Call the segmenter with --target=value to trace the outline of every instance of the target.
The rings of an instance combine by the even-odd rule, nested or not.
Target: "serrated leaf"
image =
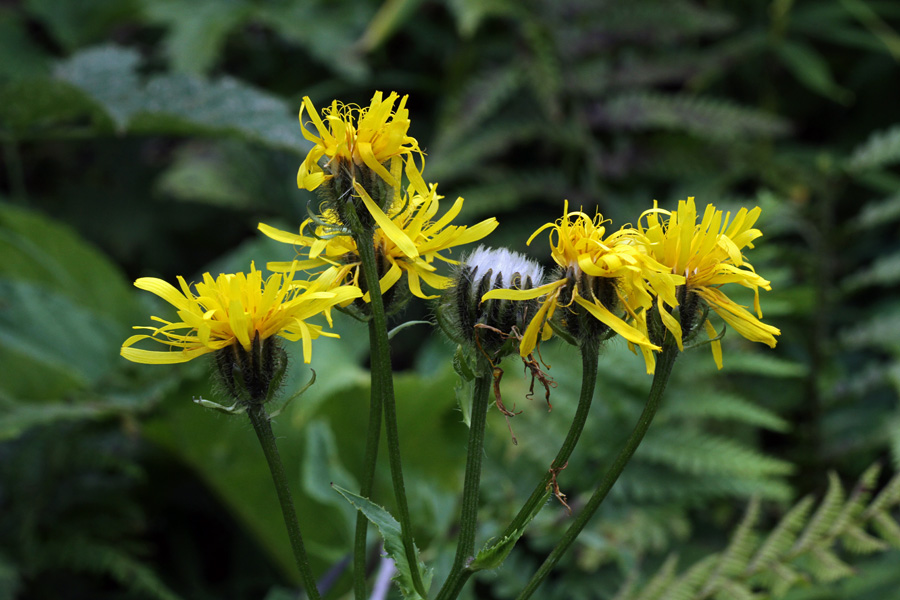
[[[422,598],[414,589],[411,568],[417,568],[426,590],[430,587],[433,571],[421,562],[411,567],[407,561],[403,543],[400,525],[390,514],[386,509],[373,503],[369,500],[336,485],[331,486],[357,509],[361,512],[376,526],[382,537],[386,554],[393,559],[398,573],[395,578],[405,598],[412,600],[418,600]]]
[[[478,552],[473,560],[465,567],[470,571],[490,570],[500,567],[514,547],[516,543],[525,531],[524,527],[517,530],[493,544],[487,545]]]

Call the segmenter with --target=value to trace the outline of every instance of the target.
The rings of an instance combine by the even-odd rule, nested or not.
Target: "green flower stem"
[[[381,371],[373,370],[368,424],[360,496],[367,498],[371,498],[373,488],[376,463],[381,432],[382,412],[383,412]],[[367,536],[368,520],[362,512],[358,512],[356,526],[354,548],[354,591],[356,600],[365,600],[368,596],[366,581]],[[377,330],[373,321],[369,321],[370,348],[375,346],[377,337]]]
[[[390,347],[388,336],[387,324],[377,269],[374,245],[374,232],[369,230],[353,236],[356,241],[366,286],[370,296],[370,301],[372,342],[371,349],[372,394],[380,394],[384,411],[385,427],[391,473],[405,553],[412,574],[413,584],[416,590],[423,598],[428,598],[419,570],[412,533],[401,463],[400,448],[392,374]]]
[[[561,447],[547,472],[543,476],[526,502],[513,520],[500,537],[501,539],[510,535],[526,526],[542,507],[551,493],[550,486],[554,474],[565,467],[577,443],[584,428],[592,402],[597,375],[599,351],[599,345],[595,344],[581,347],[582,365],[582,383],[579,401],[574,418],[566,437]]]
[[[457,597],[459,592],[471,573],[464,568],[474,556],[478,506],[487,408],[493,379],[489,365],[485,365],[487,372],[477,376],[475,380],[472,400],[471,417],[464,482],[457,550],[450,574],[437,596],[437,600],[443,600]]]
[[[550,486],[554,472],[558,472],[567,462],[578,441],[583,430],[592,402],[598,367],[599,346],[581,348],[583,367],[582,387],[576,413],[565,440],[548,470],[536,486],[532,494],[499,539],[503,539],[524,528],[539,511],[551,493]],[[455,563],[453,568],[436,600],[448,600],[456,598],[472,573],[463,565],[459,569]]]
[[[278,450],[267,411],[262,403],[254,403],[247,408],[247,413],[261,445],[264,454],[274,483],[297,566],[308,597],[312,600],[319,600],[320,597],[304,546],[296,513],[284,469]]]
[[[671,336],[667,336],[657,364],[651,388],[646,405],[635,427],[613,463],[606,472],[601,482],[582,511],[571,525],[562,538],[519,596],[517,600],[524,600],[530,597],[549,574],[595,513],[619,477],[645,435],[659,407],[675,361],[680,351]]]

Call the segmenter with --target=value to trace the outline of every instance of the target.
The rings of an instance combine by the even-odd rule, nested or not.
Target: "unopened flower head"
[[[520,332],[524,331],[530,317],[538,310],[537,300],[513,300],[499,299],[482,302],[482,297],[488,292],[495,289],[516,290],[530,290],[543,284],[543,268],[534,261],[520,254],[503,248],[496,249],[480,246],[462,260],[455,274],[452,285],[445,290],[444,299],[440,307],[441,321],[451,338],[470,347],[477,346],[490,358],[500,358],[514,347],[510,340],[516,340]]]
[[[410,183],[423,193],[427,190],[421,175],[423,154],[415,138],[408,135],[410,123],[408,110],[406,106],[407,96],[401,97],[394,91],[385,98],[379,90],[374,95],[368,108],[334,102],[319,115],[308,97],[304,97],[300,113],[303,137],[315,144],[299,168],[297,178],[298,188],[310,190],[319,189],[325,201],[323,213],[332,208],[345,224],[350,222],[347,212],[351,207],[357,213],[364,226],[371,226],[371,218],[376,219],[394,203],[401,190],[401,176],[404,171]],[[359,189],[364,189],[369,199],[363,211]],[[308,130],[304,118],[304,109],[308,114],[313,129]]]
[[[177,319],[171,321],[154,316],[150,318],[162,325],[137,327],[151,333],[131,336],[122,346],[121,355],[132,362],[152,364],[167,364],[187,362],[199,356],[235,346],[249,352],[257,339],[262,341],[279,336],[291,341],[302,340],[304,361],[308,363],[311,357],[311,341],[320,336],[338,337],[334,333],[324,332],[322,326],[306,321],[323,313],[330,324],[330,311],[334,306],[350,302],[363,293],[356,287],[339,285],[339,271],[331,268],[312,281],[294,281],[292,271],[286,275],[274,274],[264,281],[261,272],[251,265],[250,273],[221,274],[215,279],[208,273],[191,288],[182,277],[178,277],[179,289],[160,279],[147,277],[138,279],[134,286],[155,294],[177,308]],[[140,349],[132,346],[143,340],[152,340],[169,347],[164,351]]]
[[[551,256],[559,268],[554,281],[527,292],[494,290],[485,295],[485,300],[498,298],[517,299],[541,298],[540,307],[525,332],[520,347],[520,354],[524,356],[532,352],[540,334],[546,340],[556,327],[562,327],[581,344],[595,344],[611,332],[617,333],[633,344],[652,351],[660,349],[647,338],[645,321],[647,309],[652,305],[654,296],[662,296],[674,303],[675,285],[684,279],[672,275],[648,255],[645,237],[639,231],[626,227],[607,234],[608,221],[598,214],[593,218],[581,211],[569,212],[566,202],[563,218],[539,228],[528,240],[529,244],[542,231],[550,229]],[[557,307],[564,307],[565,313],[552,322]]]
[[[480,240],[494,230],[498,224],[496,218],[489,218],[471,227],[450,225],[464,205],[460,197],[444,215],[435,220],[442,196],[437,194],[436,185],[430,185],[426,194],[419,193],[410,185],[405,196],[389,211],[392,216],[380,219],[374,233],[375,252],[379,268],[380,283],[382,294],[388,293],[405,274],[408,288],[415,296],[426,299],[438,297],[423,293],[422,282],[439,291],[447,286],[450,280],[436,271],[435,260],[453,264],[457,263],[443,254],[452,248]],[[268,264],[272,271],[285,271],[333,265],[343,270],[349,282],[365,290],[364,303],[370,300],[361,273],[358,249],[354,237],[338,234],[341,226],[336,215],[325,213],[317,222],[308,219],[301,225],[299,234],[279,230],[264,224],[259,225],[261,232],[275,240],[303,247],[307,256],[296,261]],[[360,194],[366,199],[366,191],[361,189]]]
[[[771,290],[770,282],[755,273],[752,266],[743,256],[742,249],[753,248],[753,241],[763,234],[754,226],[761,212],[759,206],[749,211],[743,207],[733,216],[708,204],[699,223],[694,197],[679,202],[677,210],[670,212],[655,207],[643,214],[639,227],[650,243],[649,247],[653,257],[673,273],[684,277],[684,287],[679,289],[679,320],[660,311],[664,325],[683,348],[682,340],[690,337],[701,324],[711,339],[714,359],[718,367],[722,367],[721,343],[703,308],[704,304],[717,313],[727,324],[747,339],[774,347],[780,330],[760,321],[762,314],[759,299],[759,288]],[[720,288],[727,283],[736,283],[754,291],[754,308],[759,318],[729,298]]]

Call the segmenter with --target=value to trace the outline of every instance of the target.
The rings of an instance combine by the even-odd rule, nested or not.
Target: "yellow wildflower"
[[[543,225],[528,239],[528,245],[542,231],[550,229],[551,256],[564,273],[560,279],[531,290],[491,290],[482,300],[497,299],[521,300],[542,297],[541,305],[522,337],[519,354],[526,356],[532,352],[542,331],[544,340],[552,335],[551,318],[560,304],[569,310],[564,320],[570,329],[575,322],[576,309],[580,308],[596,320],[634,344],[650,351],[658,351],[660,347],[652,343],[647,335],[646,312],[652,305],[654,296],[675,304],[674,289],[683,279],[669,274],[667,269],[648,256],[645,237],[639,231],[625,227],[607,235],[607,221],[599,214],[593,219],[581,211],[569,212],[566,201],[563,217],[555,222]],[[634,325],[614,313],[620,310]],[[652,363],[648,361],[648,372],[652,372]]]
[[[238,343],[248,352],[257,334],[261,340],[277,335],[292,341],[302,340],[304,361],[309,363],[311,356],[311,340],[320,336],[339,337],[322,330],[322,326],[311,324],[305,321],[324,312],[330,324],[330,309],[362,295],[360,289],[349,286],[338,287],[340,273],[333,269],[325,271],[313,281],[293,281],[293,272],[286,275],[274,274],[264,281],[261,273],[252,266],[250,273],[221,274],[215,279],[208,273],[203,274],[203,282],[194,284],[194,292],[182,277],[178,277],[180,290],[160,279],[147,277],[138,279],[134,286],[155,294],[177,308],[178,321],[168,321],[155,316],[151,319],[163,324],[158,327],[147,326],[134,328],[151,331],[150,335],[133,335],[124,342],[120,354],[130,361],[149,364],[168,364],[185,362]],[[134,348],[133,344],[148,338],[171,347],[164,352]]]
[[[471,227],[450,225],[451,221],[459,214],[464,201],[460,197],[445,214],[435,221],[441,197],[436,192],[436,185],[432,184],[423,195],[410,186],[403,202],[390,209],[392,216],[378,222],[379,226],[374,233],[376,257],[381,268],[381,291],[386,293],[405,273],[410,291],[419,298],[435,298],[424,294],[421,288],[421,280],[434,289],[442,289],[448,285],[450,280],[436,272],[435,259],[454,264],[454,260],[445,257],[441,253],[454,247],[482,239],[495,229],[498,224],[496,218],[489,218]],[[308,269],[326,265],[341,266],[354,285],[360,285],[360,264],[357,246],[353,236],[334,234],[340,227],[336,216],[326,212],[318,225],[309,219],[301,225],[299,234],[283,231],[260,223],[259,228],[265,235],[278,241],[308,248],[308,259],[290,262],[270,263],[267,267],[274,271],[288,271],[292,269]],[[368,201],[368,195],[362,187],[356,188],[364,201]],[[363,299],[368,302],[369,298],[367,293]]]
[[[379,176],[392,187],[399,188],[400,184],[398,178],[402,162],[409,179],[424,191],[421,171],[414,159],[415,155],[423,156],[417,141],[407,133],[411,122],[406,106],[407,96],[403,96],[395,110],[394,105],[400,95],[393,91],[384,99],[381,91],[376,91],[368,108],[364,108],[335,101],[319,116],[308,96],[304,97],[299,116],[304,137],[315,144],[299,168],[297,176],[298,188],[314,190],[323,183],[344,172],[355,182],[358,168],[365,166]],[[308,131],[303,121],[304,108],[308,113],[314,130]],[[325,157],[324,170],[319,161]]]
[[[764,323],[740,305],[731,300],[719,288],[725,283],[736,283],[754,291],[754,305],[757,316],[762,317],[759,299],[759,288],[771,290],[770,282],[755,273],[742,254],[743,248],[753,248],[753,241],[763,234],[753,227],[761,212],[759,206],[749,211],[742,207],[732,219],[730,215],[708,204],[698,225],[694,197],[679,202],[677,210],[670,212],[655,207],[643,214],[639,228],[649,241],[652,256],[675,274],[682,275],[685,279],[683,304],[690,303],[692,294],[700,298],[730,326],[747,339],[774,347],[780,330]],[[670,316],[663,322],[682,348],[682,323],[694,315],[682,315],[682,322]],[[713,356],[718,368],[722,368],[721,343],[715,339],[712,343]],[[715,329],[707,318],[702,325],[712,340],[717,337]],[[660,219],[660,214],[669,217],[664,223]]]

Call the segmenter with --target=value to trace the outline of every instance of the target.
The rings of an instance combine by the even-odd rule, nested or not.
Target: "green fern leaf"
[[[811,509],[814,501],[811,496],[807,496],[798,503],[784,516],[759,548],[747,567],[747,573],[752,574],[780,559],[788,552],[795,541],[798,533],[802,528]]]
[[[696,593],[709,577],[715,568],[717,559],[717,555],[711,555],[693,565],[690,569],[675,582],[659,600],[691,600],[696,597]]]
[[[895,162],[900,161],[900,125],[896,125],[888,129],[874,133],[871,137],[853,152],[848,162],[848,167],[853,173],[878,168]]]
[[[829,485],[825,497],[801,535],[792,548],[793,553],[798,554],[811,550],[821,540],[840,514],[845,495],[844,490],[836,473],[829,471]]]
[[[781,136],[790,129],[785,121],[773,115],[739,106],[723,100],[714,100],[686,95],[668,95],[640,92],[628,92],[608,100],[594,116],[596,123],[615,129],[636,130],[658,129],[682,131],[704,138],[719,139],[736,139],[743,136]]]
[[[880,201],[867,203],[860,212],[855,221],[855,227],[858,229],[866,229],[882,225],[893,222],[900,218],[900,194],[897,194]]]
[[[872,518],[873,528],[887,543],[896,548],[900,548],[900,526],[891,515],[885,512],[879,512],[874,514]]]
[[[851,525],[846,528],[839,538],[845,548],[851,552],[858,554],[869,554],[886,550],[889,546],[887,543],[869,534],[859,527],[854,525]]]
[[[858,270],[844,281],[843,287],[848,292],[853,292],[863,288],[875,286],[889,286],[900,283],[900,251],[895,253],[879,256],[868,266]]]
[[[675,576],[675,570],[678,560],[676,555],[670,555],[657,572],[644,588],[639,596],[634,600],[658,600],[660,596],[670,585]]]

